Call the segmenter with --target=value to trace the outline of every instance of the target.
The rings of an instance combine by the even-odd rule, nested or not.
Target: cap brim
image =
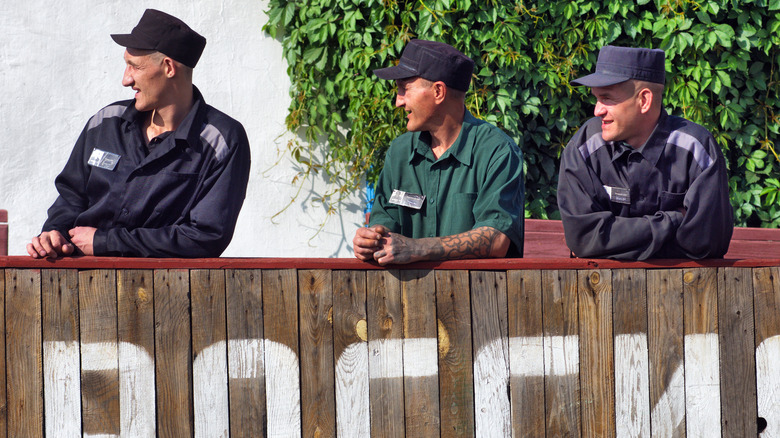
[[[382,79],[389,80],[395,80],[408,78],[420,75],[419,73],[411,70],[402,66],[396,66],[384,68],[373,70],[373,73],[378,77]]]
[[[600,73],[594,73],[571,81],[570,83],[577,86],[581,85],[591,87],[605,87],[625,82],[631,78],[624,76],[605,75]]]
[[[118,44],[123,47],[136,49],[143,50],[155,50],[155,47],[150,47],[148,43],[144,43],[136,38],[131,34],[110,34],[111,38]]]

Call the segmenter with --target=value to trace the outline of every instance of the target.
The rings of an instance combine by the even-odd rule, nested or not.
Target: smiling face
[[[605,87],[592,87],[591,92],[597,100],[594,110],[594,115],[602,119],[602,138],[606,141],[624,141],[636,148],[642,145],[645,139],[639,139],[643,130],[639,129],[642,116],[642,103],[639,98],[641,89],[637,90],[633,81],[625,82]]]
[[[419,77],[414,78],[402,79],[396,81],[397,88],[396,107],[403,107],[407,114],[407,130],[412,132],[419,131],[430,131],[436,110],[436,103],[434,93],[434,83]]]
[[[167,84],[167,79],[164,67],[165,56],[157,52],[143,51],[132,49],[127,49],[124,56],[126,67],[122,81],[122,86],[131,87],[135,92],[135,106],[138,111],[148,111],[161,107]]]

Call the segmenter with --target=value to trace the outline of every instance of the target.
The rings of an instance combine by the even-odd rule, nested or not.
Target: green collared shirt
[[[522,153],[513,140],[495,126],[475,118],[466,110],[460,134],[454,144],[437,160],[432,152],[429,132],[408,132],[395,139],[388,150],[384,166],[377,183],[375,200],[370,217],[370,225],[379,224],[405,236],[415,238],[450,236],[485,226],[491,227],[507,235],[512,243],[507,256],[523,256],[524,182],[522,168]],[[388,202],[394,190],[426,196],[420,209],[393,204]]]

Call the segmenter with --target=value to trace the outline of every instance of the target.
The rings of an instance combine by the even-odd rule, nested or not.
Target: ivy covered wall
[[[669,112],[700,123],[713,132],[729,164],[731,196],[738,226],[780,227],[780,93],[780,0],[557,0],[523,1],[499,0],[271,0],[265,31],[282,41],[292,86],[287,128],[301,134],[302,140],[289,142],[289,152],[301,166],[301,178],[312,172],[326,172],[333,188],[319,197],[333,212],[339,199],[377,177],[389,142],[405,130],[404,110],[394,108],[394,84],[374,78],[372,69],[392,65],[411,37],[448,42],[476,61],[475,73],[466,106],[476,116],[498,125],[517,141],[524,153],[527,191],[526,217],[559,218],[555,192],[560,152],[577,128],[592,115],[594,101],[587,88],[570,86],[570,80],[593,71],[599,48],[605,44],[662,48],[667,54],[667,86],[664,101]]]

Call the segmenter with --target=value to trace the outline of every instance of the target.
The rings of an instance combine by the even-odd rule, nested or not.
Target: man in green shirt
[[[419,261],[522,256],[524,188],[521,152],[515,143],[497,127],[473,117],[465,108],[465,95],[469,85],[474,65],[473,61],[449,45],[433,41],[413,40],[406,46],[397,66],[375,70],[375,74],[382,79],[395,80],[398,88],[395,106],[404,108],[407,113],[407,132],[394,140],[389,149],[377,185],[369,226],[357,230],[353,242],[355,256],[361,260],[376,260],[380,265],[409,263]]]

